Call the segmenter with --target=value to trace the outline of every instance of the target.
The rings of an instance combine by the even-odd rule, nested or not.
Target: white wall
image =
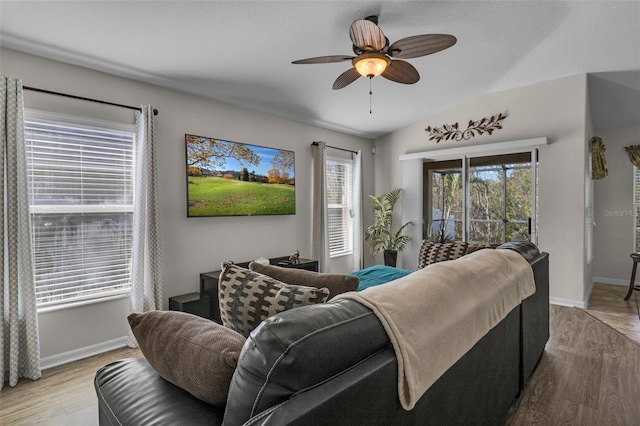
[[[311,141],[324,140],[327,144],[363,152],[364,194],[373,194],[373,158],[371,154],[372,141],[224,104],[203,98],[38,57],[3,48],[0,52],[0,74],[20,78],[24,85],[130,105],[151,104],[160,111],[155,120],[158,150],[160,212],[163,250],[163,276],[165,304],[169,297],[199,290],[199,273],[218,269],[223,260],[247,261],[261,256],[270,257],[292,254],[299,249],[302,257],[311,257]],[[202,218],[186,218],[185,132],[295,151],[296,169],[296,216],[274,216]],[[83,307],[39,314],[42,357],[49,357],[124,336],[129,328],[126,322],[127,298]],[[25,91],[25,106],[118,121],[133,122],[133,111]],[[373,219],[369,210],[365,208],[365,224]],[[333,271],[341,271],[338,265]]]
[[[585,298],[585,268],[584,219],[585,199],[584,192],[586,164],[587,135],[585,131],[586,87],[587,82],[586,75],[579,75],[486,95],[472,100],[453,109],[434,115],[374,141],[377,152],[375,156],[375,192],[379,193],[403,184],[400,155],[408,153],[539,137],[548,137],[550,144],[539,151],[539,248],[550,253],[550,288],[552,300],[557,303],[584,306]],[[444,141],[437,143],[429,140],[425,128],[458,122],[464,128],[470,119],[478,120],[502,112],[508,112],[508,117],[503,122],[503,129],[495,131],[493,135],[476,136],[468,141]],[[402,253],[403,264],[411,265],[416,254],[408,251]]]
[[[592,277],[592,266],[595,255],[593,248],[594,241],[592,241],[591,250],[592,248],[592,258],[589,260],[589,243],[588,239],[589,219],[586,214],[589,210],[589,193],[594,197],[594,184],[591,178],[590,149],[590,142],[587,142],[587,146],[584,152],[586,164],[584,177],[585,205],[586,205],[585,216],[584,246],[586,262],[584,264],[584,269],[583,296],[586,308],[590,297],[593,286]],[[591,111],[591,99],[589,91],[588,82],[587,87],[584,107],[585,121],[585,139],[589,141],[594,134],[592,114]],[[593,225],[591,225],[592,235],[592,239],[595,239]]]
[[[640,144],[640,127],[624,128],[596,132],[597,136],[601,137],[606,147],[606,157],[609,173],[607,177],[594,182],[595,237],[594,244],[594,260],[592,264],[592,273],[594,282],[628,285],[631,273],[632,262],[629,256],[634,250],[634,222],[637,218],[633,209],[633,167],[624,148],[626,146]]]

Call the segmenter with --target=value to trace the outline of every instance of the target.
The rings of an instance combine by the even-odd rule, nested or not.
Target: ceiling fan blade
[[[298,60],[291,62],[294,64],[313,64],[330,63],[341,62],[354,59],[354,56],[340,55],[333,55],[327,56],[316,57]]]
[[[405,61],[399,60],[392,60],[388,67],[386,69],[381,75],[386,78],[390,80],[398,83],[407,84],[413,84],[420,80],[420,76],[417,70],[409,63]]]
[[[370,20],[364,19],[354,21],[351,25],[349,33],[351,39],[354,45],[366,52],[373,51],[379,51],[385,47],[386,43],[386,37],[382,31],[375,23]]]
[[[413,36],[402,39],[395,42],[387,49],[387,54],[393,58],[404,59],[419,57],[435,53],[453,46],[457,41],[456,37],[446,34],[427,34]]]
[[[339,76],[335,81],[333,85],[333,90],[337,90],[345,87],[350,84],[356,80],[361,76],[355,68],[350,68]]]

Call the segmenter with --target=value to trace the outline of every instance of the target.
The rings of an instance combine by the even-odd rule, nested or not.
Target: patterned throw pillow
[[[326,288],[318,288],[286,284],[262,274],[245,269],[233,264],[225,264],[219,279],[219,300],[222,323],[246,337],[265,319],[279,312],[301,306],[326,302],[330,291]]]
[[[421,269],[431,264],[443,261],[454,260],[465,255],[468,245],[466,242],[442,243],[432,243],[427,241],[423,241],[420,249],[418,263],[418,269]]]

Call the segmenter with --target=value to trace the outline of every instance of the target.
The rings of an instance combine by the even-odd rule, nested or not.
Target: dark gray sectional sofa
[[[100,425],[427,425],[503,425],[510,408],[527,383],[541,356],[549,336],[549,287],[548,254],[539,252],[532,243],[509,243],[500,247],[516,250],[528,260],[534,272],[536,292],[513,310],[429,388],[411,411],[405,411],[400,405],[397,392],[397,360],[387,335],[377,317],[367,308],[353,300],[343,299],[282,312],[264,321],[245,343],[231,385],[225,410],[208,405],[161,378],[144,359],[126,359],[107,365],[97,372],[95,382],[98,397]]]

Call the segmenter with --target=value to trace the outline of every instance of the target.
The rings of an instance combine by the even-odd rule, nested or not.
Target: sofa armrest
[[[162,378],[149,364],[144,358],[130,358],[117,361],[106,365],[97,371],[94,381],[98,401],[100,426],[132,426],[156,424],[172,425],[179,424],[210,426],[222,425],[224,409],[215,407],[197,399],[187,392]]]
[[[512,241],[503,244],[497,247],[497,249],[507,249],[515,251],[522,255],[526,260],[530,263],[540,255],[540,252],[537,246],[533,243],[529,241]]]
[[[543,353],[550,334],[549,333],[549,256],[547,252],[542,252],[535,258],[530,263],[532,267],[536,284],[536,292],[522,302],[522,315],[521,322],[522,348],[521,389],[523,389],[537,365]]]

